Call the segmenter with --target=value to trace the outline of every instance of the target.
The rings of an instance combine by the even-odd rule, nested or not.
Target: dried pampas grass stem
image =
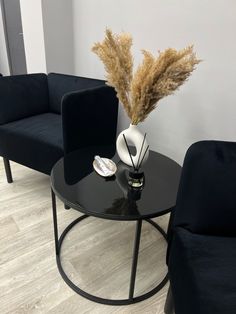
[[[136,125],[145,120],[150,112],[155,109],[159,100],[166,96],[173,94],[180,86],[184,84],[195,68],[200,61],[193,51],[193,46],[189,46],[184,49],[178,51],[172,48],[169,48],[162,52],[156,57],[146,50],[143,50],[143,61],[133,75],[133,58],[131,52],[132,38],[129,34],[123,33],[119,35],[113,34],[111,30],[107,29],[105,38],[103,42],[94,44],[92,51],[96,53],[104,64],[107,75],[107,84],[115,88],[117,96],[123,105],[130,119],[132,124]]]

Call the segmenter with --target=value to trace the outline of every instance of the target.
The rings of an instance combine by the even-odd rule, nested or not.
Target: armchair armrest
[[[0,77],[0,125],[27,117],[42,113],[47,112],[49,108],[48,99],[48,95],[47,76],[44,74],[30,74],[28,75],[20,75],[14,76]]]
[[[117,120],[118,110],[118,100],[115,92],[113,88],[106,86],[100,86],[102,87],[91,88],[91,89],[70,93],[65,95],[62,100],[62,116],[63,130],[64,150],[66,154],[77,149],[93,145],[115,145],[116,139]]]
[[[215,141],[202,141],[192,145],[187,152],[184,162],[180,183],[172,226],[172,230],[176,227],[182,227],[194,233],[210,235],[227,236],[236,236],[236,143]]]

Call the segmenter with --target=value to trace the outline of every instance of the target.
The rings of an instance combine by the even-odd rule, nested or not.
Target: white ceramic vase
[[[134,157],[132,154],[133,161],[136,168],[140,163],[142,160],[142,165],[147,161],[149,152],[148,150],[143,160],[143,157],[148,145],[146,138],[145,137],[144,145],[143,142],[144,138],[144,136],[139,130],[137,126],[138,125],[134,125],[130,124],[129,128],[122,131],[119,135],[117,139],[116,146],[117,152],[121,160],[122,161],[126,164],[130,166],[132,166],[132,162],[125,142],[123,134],[124,134],[127,141],[129,145],[134,146],[136,150],[136,154]],[[142,149],[142,147],[142,143],[144,147]],[[140,156],[141,148],[142,152]]]

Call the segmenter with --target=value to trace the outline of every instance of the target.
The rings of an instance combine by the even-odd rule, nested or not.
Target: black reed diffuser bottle
[[[143,187],[144,185],[145,180],[144,173],[142,172],[129,171],[128,182],[129,186],[131,186],[133,188],[137,188],[139,189]]]

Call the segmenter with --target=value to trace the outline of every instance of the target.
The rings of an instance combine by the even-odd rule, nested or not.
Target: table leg
[[[11,171],[10,162],[8,159],[4,158],[3,158],[6,175],[8,184],[9,183],[12,183],[13,182],[12,175]]]
[[[56,255],[59,255],[59,249],[58,236],[58,232],[57,217],[56,200],[55,194],[53,190],[51,188],[52,205],[53,217],[54,231],[55,247]]]
[[[136,276],[137,267],[139,251],[140,240],[141,236],[142,220],[138,220],[136,224],[136,229],[134,246],[133,255],[133,259],[131,273],[130,285],[129,294],[129,299],[132,300],[134,295],[135,282]]]

